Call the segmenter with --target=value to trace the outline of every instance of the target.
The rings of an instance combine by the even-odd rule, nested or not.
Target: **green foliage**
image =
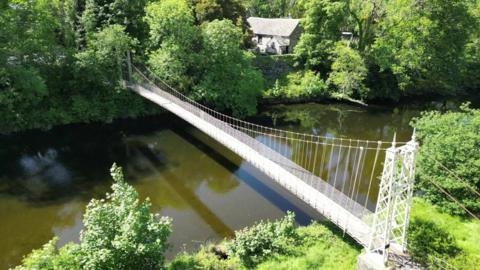
[[[145,20],[148,24],[150,29],[150,41],[154,49],[161,47],[161,44],[166,41],[171,41],[182,47],[188,47],[191,43],[196,41],[193,38],[197,29],[194,26],[194,18],[190,8],[185,0],[178,1],[174,0],[163,0],[165,1],[151,2],[146,8],[146,15]]]
[[[123,170],[114,164],[111,169],[111,174],[113,178],[112,193],[108,194],[106,199],[92,199],[88,205],[83,218],[84,228],[80,235],[80,244],[69,244],[59,249],[55,248],[58,240],[54,238],[41,249],[35,250],[23,260],[23,264],[15,269],[43,269],[48,270],[67,269],[161,269],[164,265],[164,253],[168,247],[167,239],[171,232],[171,219],[164,217],[153,216],[150,211],[151,206],[148,197],[144,202],[140,203],[138,194],[133,187],[124,182]]]
[[[124,26],[127,32],[130,35],[140,40],[145,40],[147,33],[147,29],[143,19],[145,15],[145,6],[149,0],[138,0],[134,1],[122,0],[85,0],[85,8],[81,15],[81,22],[83,29],[81,29],[87,37],[87,41],[95,32],[100,31],[104,28],[115,24]]]
[[[213,106],[218,110],[226,110],[237,116],[251,115],[256,112],[257,98],[261,90],[263,82],[260,73],[252,67],[252,56],[241,49],[242,34],[241,29],[237,27],[229,20],[216,20],[204,23],[201,27],[194,25],[194,18],[192,12],[185,1],[180,2],[174,1],[162,1],[150,4],[147,8],[147,15],[146,19],[151,28],[150,32],[152,43],[158,44],[158,48],[149,55],[148,63],[155,74],[170,84],[192,94],[197,99]],[[200,30],[201,36],[197,34]]]
[[[415,219],[409,224],[408,241],[408,250],[414,260],[425,265],[430,263],[437,258],[455,257],[460,251],[455,242],[454,237],[444,230],[439,227],[433,222],[420,219]]]
[[[228,20],[216,20],[202,26],[203,48],[203,75],[199,83],[193,87],[193,92],[197,99],[203,100],[212,105],[218,110],[226,110],[231,111],[233,115],[243,117],[241,116],[251,115],[256,112],[257,99],[263,86],[263,80],[260,73],[253,68],[252,61],[253,56],[249,53],[242,51],[240,44],[241,31]]]
[[[342,95],[351,96],[353,95],[359,97],[364,98],[367,96],[368,88],[363,84],[368,71],[362,57],[358,52],[341,42],[336,45],[335,51],[333,52],[334,60],[332,64],[332,71],[329,75],[328,82],[334,85],[339,90]]]
[[[290,244],[291,253],[271,256],[262,263],[257,266],[256,269],[263,270],[273,269],[284,270],[294,269],[299,270],[322,269],[323,270],[349,269],[357,269],[357,258],[360,253],[361,248],[345,238],[333,232],[327,227],[318,223],[314,223],[308,226],[298,228],[297,231],[301,240],[296,244]]]
[[[458,93],[465,89],[472,90],[477,88],[480,83],[476,75],[480,67],[480,51],[478,29],[480,25],[479,1],[443,0],[430,0],[424,1],[406,0],[396,1],[374,0],[310,0],[305,3],[306,11],[302,24],[304,32],[295,50],[296,59],[307,68],[322,74],[329,74],[335,57],[335,43],[342,39],[342,32],[352,32],[352,38],[344,35],[343,39],[348,39],[349,46],[364,59],[366,71],[365,76],[370,77],[366,84],[371,91],[363,93],[362,97],[372,99],[384,98],[395,100],[402,96],[411,95],[426,95],[432,93],[445,95]]]
[[[273,87],[266,92],[267,97],[268,96],[286,98],[291,99],[300,98],[314,98],[319,99],[329,97],[329,89],[327,84],[317,75],[312,71],[307,71],[303,72],[299,71],[301,72],[290,73],[281,79],[276,81]]]
[[[130,48],[134,39],[123,33],[121,26],[109,26],[112,21],[102,25],[100,34],[95,25],[89,35],[88,43],[84,37],[85,31],[82,21],[84,13],[82,5],[77,5],[75,0],[39,0],[33,1],[15,0],[4,6],[0,14],[0,98],[0,133],[36,128],[47,129],[54,125],[94,121],[109,121],[118,117],[132,117],[157,112],[153,107],[149,107],[139,98],[123,90],[118,83],[120,66],[119,61],[126,48]],[[85,4],[99,4],[100,1],[89,1]],[[134,1],[132,7],[142,1]]]
[[[466,88],[472,92],[480,88],[480,77],[475,75],[480,73],[480,31],[472,31],[470,34],[469,40],[465,48],[464,59],[466,64],[462,70],[462,78]],[[475,1],[468,1],[469,7],[469,12],[471,16],[475,19],[474,24],[475,29],[480,29],[480,0]]]
[[[396,77],[398,81],[398,85],[401,90],[430,91],[444,91],[454,89],[460,85],[459,72],[463,65],[462,56],[471,31],[475,32],[472,27],[474,23],[468,11],[466,1],[458,0],[433,0],[421,2],[413,0],[403,0],[401,1],[388,1],[386,7],[386,18],[380,22],[380,33],[373,46],[376,61],[382,69],[391,71]]]
[[[453,195],[473,213],[480,213],[480,201],[478,197],[467,185],[480,191],[480,154],[478,150],[480,146],[480,111],[463,106],[462,111],[445,113],[431,112],[424,113],[422,117],[414,119],[412,124],[416,129],[422,146],[420,150],[417,163],[418,189],[422,191],[422,196],[449,213],[466,215],[460,206],[449,198],[429,181],[432,181]],[[445,170],[437,161],[447,167],[453,174]],[[467,184],[457,179],[455,175],[467,182]]]
[[[480,245],[478,245],[480,238],[479,230],[480,232],[480,221],[476,220],[467,220],[457,216],[453,216],[449,214],[440,212],[435,206],[421,198],[415,198],[411,214],[411,219],[414,224],[418,219],[420,224],[435,224],[433,225],[425,225],[422,230],[429,232],[437,230],[441,231],[443,241],[435,236],[427,234],[425,239],[421,234],[421,231],[417,230],[416,226],[411,225],[409,230],[414,233],[414,235],[418,250],[417,255],[425,259],[427,264],[434,268],[441,260],[451,265],[457,269],[478,269],[480,258]],[[450,256],[446,254],[436,254],[437,259],[426,256],[425,250],[421,250],[421,242],[426,240],[429,237],[434,237],[432,245],[427,244],[427,247],[433,249],[452,250],[455,256]],[[444,242],[448,238],[452,239],[453,245]],[[457,246],[460,252],[452,247]]]
[[[335,47],[335,42],[341,39],[339,30],[345,19],[346,7],[345,1],[317,0],[312,0],[307,3],[306,10],[306,16],[302,23],[304,30],[299,42],[295,49],[295,53],[298,60],[308,68],[322,72],[328,71],[331,65],[330,56]]]
[[[122,66],[123,62],[126,57],[126,52],[130,50],[136,44],[136,40],[133,39],[126,34],[125,27],[118,25],[109,25],[98,33],[94,33],[88,43],[86,50],[78,53],[75,56],[77,60],[78,73],[83,74],[84,78],[93,83],[97,82],[101,82],[105,83],[109,86],[115,85],[118,81],[122,79]]]
[[[295,229],[295,217],[293,213],[289,212],[285,218],[275,222],[266,222],[262,221],[249,228],[244,229],[236,232],[234,240],[226,245],[230,255],[238,257],[246,266],[251,267],[261,262],[273,254],[281,254],[286,252],[291,244],[300,239]]]
[[[353,240],[347,240],[327,227],[318,223],[314,223],[306,227],[301,227],[293,229],[296,235],[285,244],[281,252],[271,252],[266,255],[259,264],[253,265],[246,265],[236,256],[231,256],[225,257],[218,254],[218,251],[223,249],[222,245],[216,246],[209,245],[201,247],[199,251],[193,254],[181,253],[168,265],[168,269],[175,270],[205,269],[212,270],[223,269],[227,270],[238,269],[259,269],[263,270],[272,269],[280,269],[284,270],[293,269],[299,270],[322,269],[328,270],[341,269],[356,269],[357,262],[357,258],[360,253],[360,247],[353,244]],[[253,244],[258,238],[251,235],[250,238]],[[266,236],[263,232],[261,235]]]
[[[197,24],[199,25],[217,20],[227,19],[233,22],[242,32],[241,40],[243,40],[241,44],[243,48],[247,48],[251,46],[251,32],[248,24],[246,20],[248,16],[244,4],[242,0],[188,0],[194,12]]]
[[[139,202],[138,194],[133,187],[125,183],[121,169],[114,164],[110,172],[115,182],[112,186],[113,193],[107,195],[107,200],[99,200],[93,199],[88,205],[83,219],[85,228],[81,233],[82,267],[86,269],[158,269],[164,264],[164,253],[168,247],[167,239],[171,232],[171,220],[165,217],[159,218],[150,213],[151,204],[148,199],[142,203]]]
[[[22,265],[18,266],[13,269],[18,270],[29,270],[33,269],[52,270],[60,270],[67,269],[72,270],[81,269],[80,264],[79,257],[80,253],[79,246],[75,244],[69,244],[59,249],[56,247],[59,239],[56,237],[51,240],[40,249],[34,250],[26,257],[22,261]]]
[[[302,0],[298,1],[282,0],[247,0],[246,4],[250,14],[253,16],[260,17],[275,18],[291,16],[295,18],[299,18],[302,17],[305,10],[305,3],[309,1]]]
[[[216,0],[199,0],[192,4],[194,6],[195,14],[197,19],[200,23],[210,21],[212,21],[216,19],[222,19],[223,17],[223,12],[221,4]]]
[[[154,73],[168,83],[183,90],[191,88],[199,75],[197,63],[198,59],[198,52],[200,45],[200,36],[197,28],[194,24],[194,18],[191,10],[185,1],[171,1],[153,2],[147,6],[147,15],[145,19],[150,27],[150,39],[153,51],[149,55],[148,63]]]
[[[193,269],[210,270],[217,270],[246,269],[242,264],[239,259],[230,257],[231,258],[222,258],[218,256],[215,252],[216,247],[212,245],[208,245],[206,246],[202,246],[199,251],[192,255],[185,253],[177,255],[168,266],[167,269],[172,270],[189,270]]]
[[[480,255],[474,256],[461,253],[452,259],[448,260],[448,264],[452,266],[457,269],[463,269],[468,270],[475,269],[479,269],[480,265]],[[436,261],[435,260],[434,265],[438,262]]]

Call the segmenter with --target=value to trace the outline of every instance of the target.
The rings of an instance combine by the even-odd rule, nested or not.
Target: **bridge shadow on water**
[[[296,222],[300,225],[307,225],[311,223],[314,218],[279,192],[262,181],[250,172],[250,170],[256,170],[256,173],[263,174],[252,166],[248,166],[245,161],[242,160],[242,164],[237,164],[226,156],[234,156],[240,160],[241,160],[237,155],[225,147],[219,145],[218,149],[215,148],[198,136],[186,130],[191,127],[181,126],[183,127],[178,127],[172,128],[173,132],[207,155],[213,160],[236,176],[237,178],[278,208],[284,212],[291,211],[296,214]],[[307,205],[299,200],[297,201],[302,204],[302,207],[311,208]],[[271,181],[272,185],[276,185],[283,190],[283,188]],[[263,178],[268,179],[265,175]],[[289,193],[286,190],[284,192]]]

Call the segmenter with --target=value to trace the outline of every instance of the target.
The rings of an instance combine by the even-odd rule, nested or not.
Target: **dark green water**
[[[157,118],[116,122],[108,125],[95,124],[60,127],[47,132],[35,131],[0,137],[0,270],[16,265],[31,249],[40,247],[54,236],[59,236],[61,245],[70,241],[77,241],[82,225],[82,216],[85,206],[92,197],[102,197],[109,188],[111,180],[108,174],[111,165],[114,161],[124,167],[128,182],[135,186],[142,197],[150,197],[155,212],[172,217],[174,231],[170,239],[173,246],[169,252],[170,256],[184,249],[190,250],[205,242],[231,236],[234,230],[250,225],[261,219],[273,219],[282,217],[287,210],[295,210],[299,224],[306,224],[312,219],[321,218],[314,211],[271,181],[237,156],[192,127],[171,115],[165,115]],[[408,140],[412,131],[408,124],[412,117],[419,115],[419,110],[407,107],[389,108],[372,107],[362,108],[346,105],[307,104],[307,105],[276,106],[266,109],[251,121],[296,131],[324,135],[390,141],[395,131],[399,140]]]

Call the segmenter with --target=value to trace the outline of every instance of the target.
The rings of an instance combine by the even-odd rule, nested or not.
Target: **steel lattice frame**
[[[386,152],[385,162],[382,174],[378,199],[376,209],[372,226],[371,237],[369,242],[368,251],[382,255],[384,262],[388,259],[388,248],[393,244],[405,251],[407,246],[406,237],[412,201],[414,184],[415,162],[415,157],[419,146],[415,139],[415,132],[413,133],[412,140],[405,145],[397,148],[395,145],[395,138],[392,146]]]

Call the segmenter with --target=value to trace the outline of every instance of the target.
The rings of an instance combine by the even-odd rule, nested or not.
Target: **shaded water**
[[[284,190],[241,159],[197,130],[170,114],[155,118],[131,121],[122,121],[107,125],[94,124],[59,127],[47,132],[35,131],[0,137],[0,254],[0,270],[18,264],[22,256],[34,248],[38,248],[54,236],[59,236],[62,244],[71,241],[77,241],[82,225],[81,219],[85,206],[92,197],[102,197],[112,183],[108,172],[112,163],[116,162],[124,167],[127,179],[138,191],[142,197],[150,197],[154,211],[173,218],[173,233],[170,239],[173,246],[170,255],[184,249],[191,250],[203,242],[231,236],[234,230],[250,225],[260,219],[273,219],[282,217],[287,210],[295,210],[299,224],[306,224],[312,219],[320,218],[313,210]],[[399,140],[408,140],[412,131],[408,124],[412,117],[419,115],[419,110],[410,108],[362,108],[346,105],[307,104],[307,105],[276,106],[266,109],[251,121],[300,132],[331,136],[390,141],[396,131]]]

